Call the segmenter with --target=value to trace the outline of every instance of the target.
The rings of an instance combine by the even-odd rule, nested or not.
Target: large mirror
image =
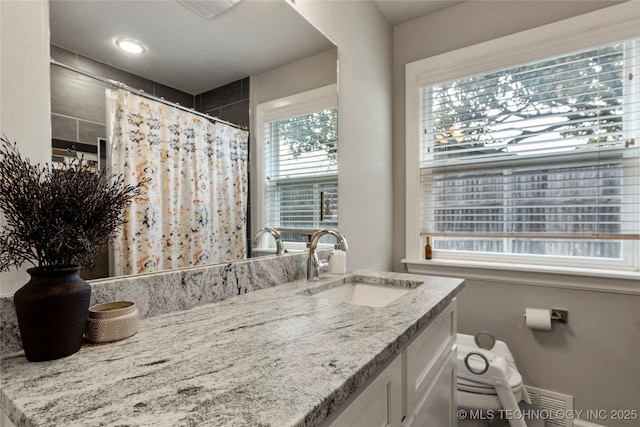
[[[53,161],[61,161],[70,156],[83,155],[87,159],[104,164],[106,157],[106,131],[105,89],[113,86],[104,79],[117,81],[147,93],[249,129],[251,134],[250,145],[254,142],[255,104],[291,94],[289,90],[311,90],[318,84],[337,83],[337,48],[284,0],[237,0],[192,1],[188,0],[106,1],[93,0],[73,1],[51,0],[50,5],[51,57],[51,93]],[[108,250],[97,261],[96,271],[83,273],[86,279],[109,276]],[[119,51],[115,44],[118,39],[139,41],[144,51],[140,56]],[[250,216],[245,239],[247,246],[251,246],[252,229]],[[295,68],[298,63],[307,63],[299,73]],[[283,69],[282,81],[278,81],[278,72]],[[263,87],[267,84],[274,84],[275,88]],[[253,91],[261,93],[257,100]],[[252,188],[256,179],[250,177]],[[252,146],[250,159],[255,154]]]

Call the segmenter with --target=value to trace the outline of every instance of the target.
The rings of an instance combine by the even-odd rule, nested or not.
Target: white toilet
[[[512,355],[504,342],[496,340],[489,333],[482,332],[474,336],[462,334],[457,335],[458,356],[457,365],[457,401],[458,409],[466,410],[466,416],[458,416],[458,423],[459,427],[473,427],[504,426],[505,420],[500,417],[507,419],[510,427],[527,427],[527,423],[520,417],[514,416],[519,410],[519,402],[531,403],[523,382],[522,377],[518,371]],[[483,343],[482,348],[478,345],[479,340],[489,341],[488,345]]]

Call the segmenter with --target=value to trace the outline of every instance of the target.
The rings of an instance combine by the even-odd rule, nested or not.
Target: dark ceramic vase
[[[34,268],[27,270],[31,277],[30,281],[15,293],[14,298],[22,342],[26,358],[30,361],[43,361],[61,358],[77,352],[82,344],[88,309],[90,301],[91,286],[78,276],[79,266],[54,269]]]

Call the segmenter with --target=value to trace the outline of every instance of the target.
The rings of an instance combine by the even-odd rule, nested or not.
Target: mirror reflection
[[[336,95],[336,47],[284,1],[196,2],[170,1],[54,1],[50,3],[51,50],[51,97],[53,162],[77,156],[101,166],[115,164],[117,171],[140,176],[142,172],[156,174],[172,168],[174,175],[155,179],[156,190],[144,206],[129,214],[130,233],[100,255],[95,272],[83,272],[84,278],[99,278],[111,275],[132,274],[242,259],[250,252],[252,234],[264,225],[264,209],[249,204],[249,194],[259,192],[253,175],[262,168],[247,161],[256,157],[253,136],[257,106],[328,86]],[[158,255],[161,244],[177,233],[179,239],[168,244],[188,248],[164,257]],[[113,135],[137,135],[146,142],[135,150]],[[121,52],[117,45],[123,41],[139,42],[140,54]],[[162,121],[169,116],[189,131],[179,137],[173,130],[178,125]],[[140,231],[153,224],[159,224],[156,234],[141,239]],[[168,141],[171,148],[150,154],[161,139]],[[169,190],[175,188],[191,201],[173,200]],[[160,209],[163,199],[172,199],[174,204],[170,208]],[[127,258],[132,249],[146,253],[131,260]],[[179,216],[183,224],[178,229],[169,227]],[[189,175],[186,170],[209,171],[211,176],[200,173]],[[195,142],[200,133],[205,145],[200,149]],[[189,152],[207,153],[199,158],[188,157]],[[263,200],[253,194],[251,202],[262,205]],[[166,106],[167,101],[180,104],[181,109]],[[223,3],[232,6],[224,11],[216,8]],[[206,114],[221,119],[209,121],[201,115]],[[203,164],[199,169],[191,167],[194,162]],[[109,144],[111,140],[120,142],[121,147]],[[145,134],[150,128],[164,130]],[[251,142],[245,129],[252,129]],[[166,213],[167,209],[175,215],[173,220]],[[193,8],[205,4],[212,8]],[[326,142],[322,149],[332,149]]]

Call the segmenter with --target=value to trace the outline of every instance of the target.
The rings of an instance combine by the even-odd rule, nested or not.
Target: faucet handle
[[[327,259],[318,261],[318,267],[319,271],[327,270],[329,267],[329,260],[333,252],[332,252],[330,256]]]

